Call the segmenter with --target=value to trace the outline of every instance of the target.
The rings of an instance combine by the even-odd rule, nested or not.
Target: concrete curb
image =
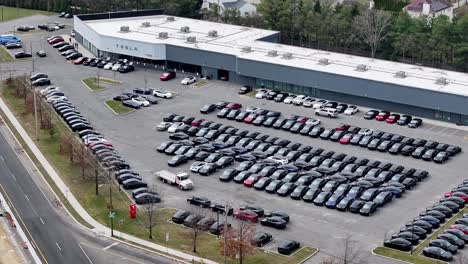
[[[319,253],[320,249],[319,248],[315,248],[316,250],[315,252],[304,259],[300,262],[297,264],[302,264],[306,262],[308,260],[314,256]]]
[[[378,247],[374,248],[371,252],[372,255],[380,257],[387,259],[394,260],[400,262],[409,264],[413,264],[414,263],[405,261],[390,257],[378,254],[377,254],[373,251]]]
[[[111,110],[116,116],[122,116],[127,115],[136,111],[135,109],[132,109],[132,111],[125,113],[118,113],[113,110],[115,109],[112,109],[106,102],[109,100],[103,102],[107,108]]]
[[[103,89],[95,90],[92,89],[82,80],[79,81],[88,89],[92,92],[97,92],[102,91],[107,89],[107,87],[102,86],[100,86],[104,88]]]
[[[74,195],[71,193],[66,185],[44,156],[16,118],[6,105],[2,98],[0,98],[0,107],[5,113],[7,117],[34,154],[38,160],[50,176],[60,190],[73,208],[74,208],[87,223],[95,228],[91,230],[99,235],[111,237],[111,229],[98,222],[88,214],[86,210],[81,205]],[[128,241],[150,248],[152,248],[161,252],[167,252],[167,254],[179,257],[188,261],[193,261],[211,264],[215,264],[216,262],[198,257],[157,244],[123,233],[122,233],[120,237]]]
[[[5,210],[6,212],[10,212],[10,214],[14,222],[19,224],[16,224],[16,228],[18,231],[19,235],[24,242],[27,246],[29,250],[28,250],[32,257],[35,263],[40,264],[42,264],[42,262],[34,249],[34,248],[31,242],[27,237],[24,231],[19,223],[16,218],[9,206],[7,201],[0,192],[0,202]]]

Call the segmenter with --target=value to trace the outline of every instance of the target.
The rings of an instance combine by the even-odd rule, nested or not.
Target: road
[[[172,263],[175,262],[143,250],[137,249],[110,239],[97,237],[89,231],[79,226],[63,212],[62,208],[53,200],[47,190],[43,190],[36,184],[41,178],[29,164],[23,164],[28,161],[20,157],[25,158],[19,146],[10,146],[11,135],[6,134],[6,128],[2,127],[0,137],[0,190],[12,209],[21,226],[30,240],[42,262],[46,264],[66,263],[71,260],[75,263]]]

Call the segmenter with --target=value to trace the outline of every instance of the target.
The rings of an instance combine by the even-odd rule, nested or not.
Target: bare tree
[[[359,38],[370,47],[371,53],[373,59],[379,46],[388,36],[390,31],[391,23],[391,15],[384,11],[380,10],[372,9],[368,9],[354,19],[354,23],[353,27],[358,38]]]
[[[161,201],[157,202],[151,202],[147,203],[143,206],[146,217],[145,222],[145,226],[148,230],[148,235],[149,239],[153,239],[153,229],[156,225],[157,224],[156,217],[157,209],[163,207],[163,203]],[[160,198],[162,194],[157,192],[156,189],[155,185],[153,185],[147,190],[150,192],[158,193]]]
[[[331,256],[327,258],[320,263],[324,264],[362,264],[366,262],[362,256],[362,253],[357,242],[358,241],[353,240],[351,235],[348,234],[342,241],[341,244],[343,244],[339,248],[343,249],[339,252],[338,251],[336,256]]]
[[[192,252],[196,253],[197,251],[197,244],[199,235],[203,232],[202,227],[196,224],[187,229],[183,229],[180,234],[188,239],[191,239],[192,243]],[[209,210],[208,209],[197,206],[192,205],[190,208],[189,212],[198,216],[199,216],[200,220],[204,218],[209,214]]]
[[[226,236],[226,255],[232,259],[239,258],[239,264],[242,264],[244,257],[250,255],[257,249],[251,242],[255,234],[256,227],[257,226],[253,223],[242,221],[238,221],[238,225],[233,227],[226,229],[228,230],[223,230],[224,236]],[[224,241],[221,241],[221,254],[224,254]]]

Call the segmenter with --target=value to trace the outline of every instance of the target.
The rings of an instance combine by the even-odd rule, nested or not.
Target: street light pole
[[[113,213],[112,195],[112,186],[110,182],[109,183],[109,188],[110,204],[110,212],[109,214],[111,222],[111,237],[115,236],[114,235],[114,231],[113,218],[112,212]]]
[[[35,133],[36,141],[40,140],[39,139],[38,130],[39,130],[38,125],[38,120],[37,105],[36,92],[34,88],[32,86],[32,81],[31,83],[31,90],[33,94],[34,113],[35,123]],[[32,67],[31,74],[30,73],[31,77],[35,70],[34,57],[33,55],[32,57]],[[30,45],[31,54],[32,56],[32,41]]]
[[[228,263],[227,262],[226,256],[227,254],[227,247],[226,242],[227,244],[227,238],[226,234],[227,230],[227,225],[228,207],[228,202],[226,202],[224,210],[225,216],[224,226],[223,230],[224,234],[224,264]]]

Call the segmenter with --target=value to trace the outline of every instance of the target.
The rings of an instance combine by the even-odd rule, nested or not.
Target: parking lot
[[[358,241],[367,255],[373,247],[381,244],[384,238],[398,229],[416,212],[421,211],[438,199],[440,195],[458,184],[465,178],[466,160],[466,153],[461,153],[446,163],[441,165],[435,163],[373,151],[349,145],[343,145],[274,129],[255,126],[224,119],[218,119],[214,114],[206,115],[199,114],[199,108],[207,103],[215,103],[222,100],[241,103],[244,107],[253,106],[281,112],[285,115],[294,114],[313,117],[314,111],[310,109],[237,95],[238,84],[212,80],[202,87],[192,87],[179,85],[184,74],[179,74],[177,79],[166,82],[159,81],[160,71],[138,69],[128,74],[120,74],[112,71],[73,65],[67,61],[42,39],[48,57],[36,59],[35,72],[54,73],[53,84],[61,87],[69,98],[101,133],[111,140],[116,148],[144,178],[149,183],[157,184],[168,206],[184,209],[188,208],[186,198],[195,195],[205,196],[216,202],[228,202],[235,208],[245,204],[256,204],[267,210],[279,210],[287,212],[291,217],[291,222],[285,231],[276,231],[270,228],[258,227],[269,231],[275,238],[295,239],[313,247],[320,248],[321,254],[336,254],[336,244],[348,234]],[[365,158],[378,160],[429,171],[430,177],[412,190],[405,193],[403,199],[396,199],[369,218],[328,209],[257,191],[232,183],[220,183],[218,178],[222,171],[206,177],[191,174],[196,189],[189,192],[183,192],[174,187],[161,184],[152,173],[163,169],[189,172],[190,163],[175,169],[168,167],[167,162],[169,157],[156,152],[155,147],[168,139],[168,133],[157,132],[155,128],[164,115],[171,113],[204,118],[233,126],[237,128],[256,131],[312,146]],[[337,119],[320,118],[324,127],[335,127],[344,122],[354,126],[370,128],[417,138],[422,138],[459,146],[466,150],[468,146],[468,131],[425,123],[422,127],[415,129],[373,121],[365,120],[361,117],[366,110],[361,108],[360,112],[353,116],[340,115]],[[122,92],[145,86],[146,79],[147,87],[173,91],[177,95],[171,99],[160,99],[159,104],[118,117],[105,106],[104,101],[112,98]],[[92,92],[79,81],[84,78],[96,76],[98,70],[100,76],[121,81],[122,85],[117,85],[98,92]],[[22,34],[23,41],[38,41],[45,33]],[[31,65],[22,61],[13,63],[27,69]]]

